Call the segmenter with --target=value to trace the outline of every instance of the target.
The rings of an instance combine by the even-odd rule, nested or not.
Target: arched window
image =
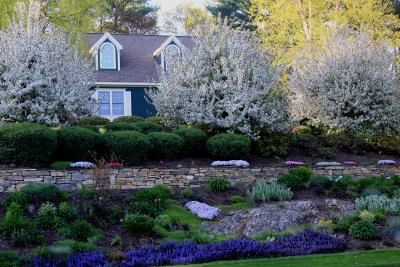
[[[165,49],[164,62],[165,66],[165,70],[170,70],[173,65],[180,61],[181,57],[180,49],[178,46],[174,45],[170,45]]]
[[[107,43],[102,44],[100,48],[100,69],[116,69],[116,50],[114,45],[110,43],[106,42]]]

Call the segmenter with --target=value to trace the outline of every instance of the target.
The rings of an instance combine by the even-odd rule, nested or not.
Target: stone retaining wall
[[[0,192],[8,192],[13,191],[28,183],[33,183],[42,182],[55,184],[66,190],[73,190],[79,188],[110,189],[134,189],[138,188],[151,187],[157,184],[164,184],[174,187],[198,187],[205,183],[208,179],[219,176],[227,178],[232,184],[239,183],[248,183],[253,182],[258,179],[263,179],[269,182],[273,181],[280,175],[287,173],[293,167],[278,167],[271,166],[267,167],[240,168],[226,167],[213,167],[179,168],[174,169],[162,168],[142,168],[138,167],[134,168],[83,170],[70,170],[66,171],[35,169],[18,169],[0,170]],[[356,179],[380,175],[387,177],[400,173],[400,166],[383,166],[372,165],[368,166],[346,166],[312,167],[314,174],[326,176],[349,176]]]

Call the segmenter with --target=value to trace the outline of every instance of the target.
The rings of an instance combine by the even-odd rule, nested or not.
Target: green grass
[[[316,267],[323,267],[327,266],[332,267],[340,267],[344,266],[348,267],[355,266],[374,266],[378,267],[391,266],[400,266],[400,249],[392,249],[388,250],[378,250],[358,252],[350,252],[334,254],[303,256],[290,257],[249,260],[225,261],[194,265],[184,265],[187,266],[202,266],[206,267],[223,266],[248,267],[291,267],[307,267],[311,266]]]

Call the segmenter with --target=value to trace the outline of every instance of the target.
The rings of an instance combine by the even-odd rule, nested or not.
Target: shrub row
[[[120,122],[107,124],[105,128],[107,132],[103,135],[98,130],[81,126],[67,127],[58,130],[35,124],[28,123],[7,125],[0,127],[0,164],[7,164],[15,163],[19,165],[37,167],[48,166],[53,160],[74,161],[91,161],[93,151],[100,155],[109,154],[114,154],[128,165],[134,165],[144,162],[149,157],[156,160],[169,160],[174,159],[181,155],[204,155],[207,148],[211,157],[217,159],[241,159],[249,157],[251,146],[251,140],[243,135],[231,134],[218,134],[207,140],[207,135],[201,130],[184,126],[177,128],[170,133],[162,132],[163,128],[158,124],[147,121],[139,121],[132,123]]]

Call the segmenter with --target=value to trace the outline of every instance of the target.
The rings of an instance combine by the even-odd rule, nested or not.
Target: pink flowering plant
[[[300,166],[304,165],[304,162],[294,161],[285,161],[284,164],[289,165]]]
[[[108,168],[119,168],[123,167],[123,163],[115,162],[109,162],[108,164],[107,162],[105,166]]]
[[[212,220],[220,214],[220,209],[207,205],[207,204],[196,201],[191,201],[187,203],[186,202],[185,206],[189,211],[199,217],[199,218]]]
[[[346,161],[342,163],[345,165],[354,165],[358,164],[354,161]]]

